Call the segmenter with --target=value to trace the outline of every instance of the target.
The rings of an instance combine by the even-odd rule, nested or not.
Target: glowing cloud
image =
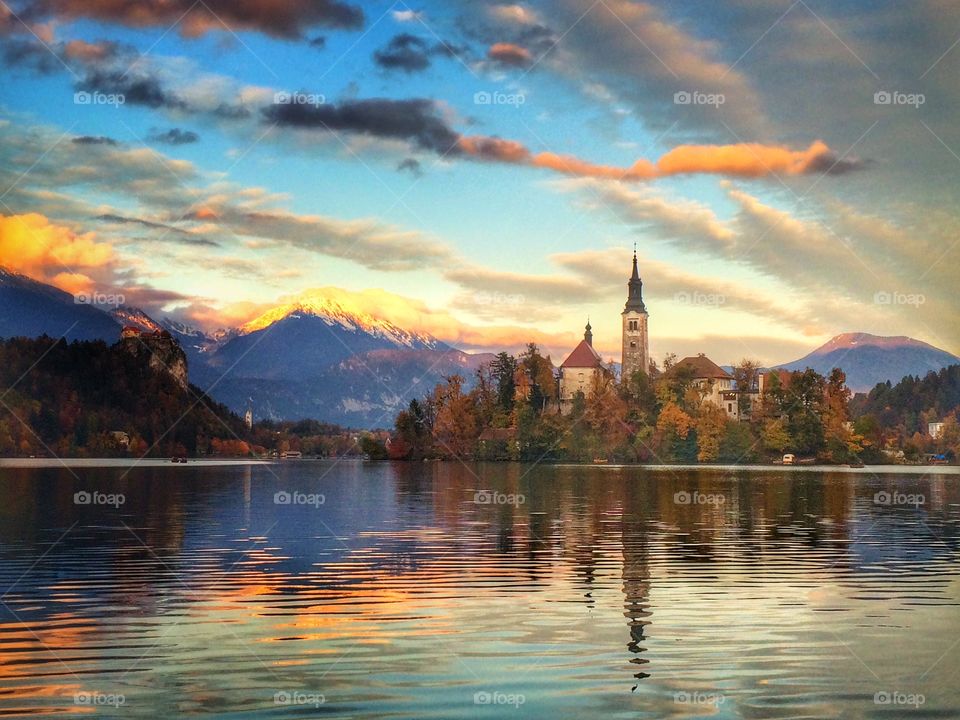
[[[41,214],[33,213],[22,215],[0,216],[0,256],[5,267],[42,282],[52,284],[69,292],[89,291],[95,283],[91,274],[111,266],[115,260],[112,246],[106,243],[97,242],[94,233],[77,234],[68,228],[54,224]]]

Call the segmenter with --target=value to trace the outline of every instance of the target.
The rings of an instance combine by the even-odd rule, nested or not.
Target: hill
[[[4,269],[0,266],[0,338],[48,336],[56,338],[62,336],[69,340],[107,340],[111,342],[116,339],[120,328],[116,321],[94,306],[77,302],[74,296],[56,288]]]
[[[185,383],[186,357],[173,340],[157,339],[158,346],[132,338],[109,346],[101,341],[68,342],[47,337],[31,339],[17,338],[0,342],[0,383],[8,389],[0,409],[0,454],[76,456],[106,456],[122,454],[165,456],[202,452],[213,439],[234,440],[246,431],[239,417]]]
[[[855,392],[866,392],[879,383],[891,382],[896,383],[906,376],[922,376],[960,362],[960,358],[919,340],[903,336],[887,337],[873,335],[866,333],[845,333],[837,336],[801,359],[778,366],[788,370],[800,370],[811,368],[825,376],[834,367],[841,367],[846,374],[848,387]]]

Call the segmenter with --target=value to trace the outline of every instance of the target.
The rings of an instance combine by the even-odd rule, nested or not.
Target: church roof
[[[730,374],[704,355],[700,355],[687,357],[677,362],[673,367],[673,371],[689,368],[691,370],[693,378],[698,379],[704,378],[711,379],[724,379],[733,378]]]
[[[603,367],[602,358],[586,340],[582,340],[564,361],[561,365],[561,368],[568,368],[572,367],[581,368],[588,368]]]

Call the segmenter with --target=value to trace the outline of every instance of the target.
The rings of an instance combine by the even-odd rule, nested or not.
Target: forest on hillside
[[[133,339],[109,345],[102,341],[68,341],[42,337],[33,339],[17,338],[0,341],[0,434],[0,456],[114,457],[221,456],[265,456],[290,450],[316,455],[361,454],[359,436],[337,426],[315,421],[257,423],[249,430],[240,417],[193,386],[185,386],[167,366],[187,361],[175,343],[170,356],[157,363],[153,348]]]

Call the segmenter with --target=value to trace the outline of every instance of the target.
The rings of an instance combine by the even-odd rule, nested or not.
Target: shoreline
[[[555,463],[541,462],[542,466],[568,469],[575,468],[593,468],[599,470],[616,470],[639,469],[657,473],[692,470],[733,472],[738,471],[761,472],[828,472],[860,474],[960,475],[960,465],[867,465],[863,467],[851,467],[847,465],[812,465],[752,464],[651,464],[633,463],[617,464],[571,463],[567,462]],[[167,458],[0,458],[0,468],[44,468],[171,467],[175,468],[248,466],[309,463],[352,462],[369,462],[376,465],[396,462],[402,464],[420,464],[408,461],[363,461],[360,457],[330,458],[262,459],[255,458],[189,459],[187,463],[173,463]],[[476,464],[509,464],[530,465],[519,461],[470,461]],[[429,462],[455,462],[440,460],[430,460]]]

